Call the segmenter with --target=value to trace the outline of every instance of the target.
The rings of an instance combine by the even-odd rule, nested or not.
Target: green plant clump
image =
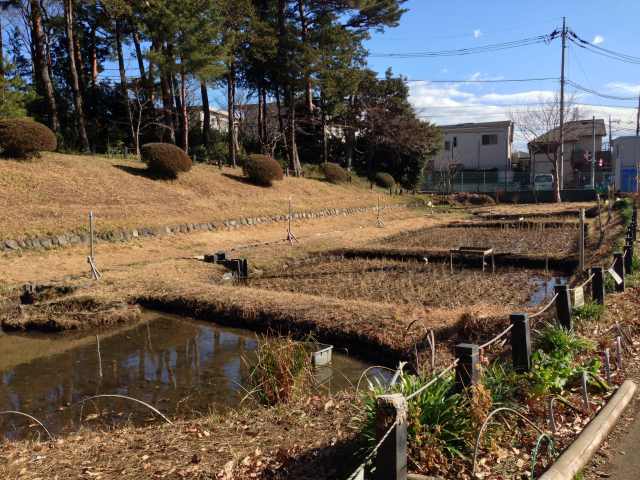
[[[269,156],[257,154],[253,154],[248,157],[244,163],[243,168],[245,174],[252,183],[261,186],[272,186],[274,181],[282,180],[284,176],[282,168],[278,162]]]
[[[336,163],[324,163],[321,167],[323,173],[327,181],[333,184],[347,183],[350,179],[349,172]]]
[[[509,366],[505,366],[499,362],[495,361],[485,369],[482,382],[491,394],[492,404],[497,407],[513,404],[519,387],[519,378],[516,372]]]
[[[408,404],[408,434],[410,447],[417,459],[426,452],[443,452],[449,457],[463,457],[468,444],[468,438],[473,426],[469,413],[469,402],[467,396],[457,393],[451,393],[454,386],[454,375],[449,375],[438,380],[432,385],[410,400]],[[407,397],[418,390],[430,380],[413,375],[402,375],[394,387],[389,392],[382,386],[375,387],[368,392],[364,400],[364,435],[371,445],[375,443],[376,396],[386,393],[401,393]]]
[[[29,118],[6,118],[0,120],[0,146],[5,157],[20,159],[28,159],[37,156],[43,151],[55,151],[57,147],[57,140],[55,134],[48,127]]]
[[[580,354],[595,349],[593,342],[578,336],[575,332],[567,330],[559,326],[547,325],[541,333],[538,343],[538,349],[532,356],[532,368],[530,374],[532,392],[537,395],[546,395],[550,393],[561,394],[569,386],[577,383],[585,370],[589,375],[589,382],[593,385],[602,386],[596,379],[601,366],[599,358],[590,359],[585,365],[581,364],[575,357]]]
[[[148,165],[148,168],[151,173],[161,178],[165,178],[176,179],[179,173],[189,171],[192,166],[192,160],[183,150],[173,144],[163,143],[150,143],[142,146],[141,151],[142,160]]]
[[[375,176],[375,182],[379,187],[389,189],[394,187],[396,183],[392,175],[384,172],[378,172]]]
[[[576,307],[573,311],[574,316],[579,320],[584,321],[597,321],[601,318],[604,311],[604,306],[593,302],[586,302],[582,307]]]

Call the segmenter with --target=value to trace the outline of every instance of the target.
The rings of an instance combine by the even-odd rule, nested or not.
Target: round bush
[[[273,181],[282,180],[284,176],[282,168],[278,162],[269,156],[254,154],[248,157],[245,161],[243,167],[244,172],[251,182],[258,185],[265,186],[271,186]]]
[[[192,166],[192,160],[183,150],[173,144],[163,143],[150,143],[142,146],[141,150],[141,154],[143,162],[147,163],[149,171],[158,177],[167,178],[177,178],[179,173],[189,171]]]
[[[375,176],[375,183],[380,187],[388,189],[394,187],[396,183],[392,175],[384,172],[378,172]]]
[[[0,119],[0,146],[3,150],[5,156],[15,158],[30,158],[38,155],[42,151],[55,151],[57,147],[57,140],[55,134],[46,126],[33,120],[25,118]]]
[[[335,163],[326,163],[321,166],[321,169],[327,181],[334,184],[345,183],[349,181],[350,176],[347,170],[346,170],[339,165]]]

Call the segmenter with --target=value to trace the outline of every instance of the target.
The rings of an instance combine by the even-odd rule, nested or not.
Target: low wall
[[[189,223],[174,225],[150,227],[141,227],[130,229],[121,229],[109,231],[96,231],[94,239],[96,243],[103,242],[126,242],[145,237],[159,237],[168,235],[207,231],[230,230],[244,227],[285,222],[289,220],[289,214],[254,217],[246,217],[206,223]],[[11,239],[0,239],[0,251],[41,250],[46,250],[77,245],[88,245],[90,241],[89,233],[85,231],[77,231],[48,236],[27,236]],[[330,208],[316,211],[296,212],[291,215],[292,219],[297,221],[317,219],[329,217],[356,215],[376,211],[377,207]],[[381,210],[406,207],[408,205],[398,204],[400,205],[387,205]]]

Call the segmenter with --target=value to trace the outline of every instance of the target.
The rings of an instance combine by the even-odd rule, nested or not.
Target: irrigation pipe
[[[531,479],[535,480],[535,468],[539,449],[543,440],[547,439],[549,446],[550,455],[554,455],[555,450],[554,446],[554,442],[553,438],[546,434],[541,434],[538,438],[535,446],[532,452],[531,459],[532,457],[531,472]]]
[[[492,339],[485,343],[480,346],[479,349],[482,350],[490,346],[494,343],[496,342],[507,334],[512,330],[513,326],[514,325],[510,325],[510,326],[498,335]]]
[[[158,415],[169,424],[172,425],[174,423],[157,409],[151,405],[143,401],[136,399],[135,398],[117,394],[103,394],[101,395],[97,395],[86,398],[78,402],[78,404],[82,404],[84,407],[84,403],[90,400],[101,398],[118,398],[133,401],[142,405],[148,408],[154,412]]]
[[[447,373],[457,366],[459,360],[455,360],[455,361],[430,381],[419,389],[414,392],[406,397],[407,402],[421,393],[434,383],[441,378]]]
[[[529,316],[530,320],[537,317],[541,315],[549,309],[554,303],[558,296],[557,292],[549,303],[541,310],[538,312]]]
[[[562,397],[555,396],[550,399],[549,406],[550,419],[551,427],[554,434],[557,430],[557,425],[555,421],[554,408],[555,401],[559,401],[570,408],[579,413],[583,413],[581,409],[575,406],[570,402]]]
[[[522,413],[514,409],[506,407],[502,407],[492,411],[487,417],[482,426],[478,434],[474,450],[473,462],[472,475],[475,476],[476,469],[477,463],[477,457],[480,444],[484,432],[488,425],[490,420],[498,413],[505,411],[512,413],[518,416],[542,435],[546,433],[531,421]]]
[[[47,434],[48,435],[50,440],[54,440],[54,437],[52,435],[44,425],[44,424],[34,417],[28,414],[18,411],[0,411],[0,415],[8,415],[10,414],[14,415],[18,415],[26,417],[36,422]]]

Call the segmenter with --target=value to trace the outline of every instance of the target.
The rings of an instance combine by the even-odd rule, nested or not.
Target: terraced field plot
[[[539,255],[569,255],[577,253],[577,249],[579,233],[577,226],[569,226],[560,228],[489,228],[473,226],[465,227],[444,227],[428,228],[404,233],[390,238],[382,242],[385,247],[408,248],[422,248],[426,250],[449,249],[462,246],[495,248],[496,253],[532,254]]]
[[[451,308],[467,307],[477,305],[495,305],[515,307],[526,306],[544,285],[545,281],[539,271],[501,268],[495,274],[472,269],[457,269],[451,274],[449,264],[426,264],[380,260],[349,259],[345,260],[334,258],[275,270],[250,280],[250,287],[332,297],[350,300],[357,299],[394,304],[410,304],[428,307]]]

